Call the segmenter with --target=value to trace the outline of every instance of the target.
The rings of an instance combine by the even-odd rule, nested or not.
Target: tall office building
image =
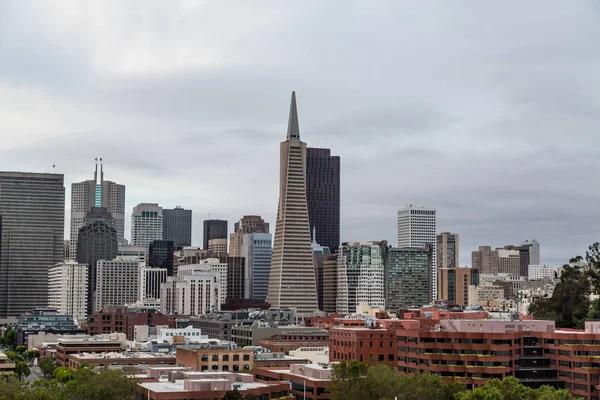
[[[317,295],[322,297],[318,301],[318,302],[321,311],[328,313],[336,313],[337,289],[337,282],[338,278],[337,273],[337,255],[322,255],[324,258],[322,268],[322,280],[321,291]]]
[[[153,240],[163,240],[163,216],[162,209],[157,203],[142,203],[134,207],[131,219],[131,244],[135,246],[143,246],[148,247]]]
[[[87,315],[88,281],[88,266],[72,261],[66,261],[50,266],[48,273],[48,307],[57,309],[59,313],[69,315],[81,322],[86,319]]]
[[[211,269],[209,265],[205,264],[201,265],[187,265],[179,271],[177,276],[168,277],[166,282],[161,285],[160,307],[162,313],[167,314],[192,315],[202,315],[220,309],[220,305],[219,300],[221,288],[220,277],[219,273]]]
[[[269,233],[252,233],[243,235],[243,244],[241,254],[246,260],[245,294],[247,298],[258,299],[264,300],[267,296],[272,256],[272,235]]]
[[[93,305],[94,293],[96,289],[96,278],[97,262],[100,260],[112,260],[117,256],[118,246],[118,238],[114,220],[111,213],[104,207],[92,207],[84,219],[84,225],[80,228],[77,243],[77,262],[88,266],[88,293],[87,306],[88,314],[92,316],[93,310]]]
[[[208,253],[213,257],[218,257],[227,255],[227,239],[211,239],[208,243]]]
[[[365,303],[372,307],[385,309],[384,282],[384,254],[381,242],[368,242],[362,243],[352,242],[343,244],[339,247],[337,269],[337,288],[336,311],[343,314],[354,313],[359,303]],[[383,242],[383,247],[387,247],[387,242]]]
[[[72,184],[71,191],[71,209],[70,232],[70,255],[71,259],[76,260],[77,241],[79,230],[84,224],[84,219],[92,207],[105,207],[111,214],[115,222],[115,227],[117,231],[117,237],[119,244],[125,244],[124,232],[125,222],[125,186],[111,181],[105,181],[103,172],[102,159],[100,159],[100,173],[98,176],[98,161],[96,158],[96,165],[94,175],[94,179]]]
[[[499,262],[499,273],[506,273],[511,274],[516,276],[520,275],[521,257],[520,250],[514,246],[506,246],[503,248],[497,248],[496,251],[498,252]]]
[[[25,173],[17,172],[0,172],[0,318],[6,318],[10,316],[18,316],[33,309],[47,305],[48,295],[48,270],[49,266],[63,261],[65,199],[64,178],[62,174]]]
[[[234,228],[234,232],[230,233],[229,254],[231,256],[241,256],[244,235],[254,233],[269,233],[269,224],[265,222],[261,216],[251,215],[246,215],[240,219],[240,221],[235,223]]]
[[[331,156],[330,149],[308,147],[306,151],[306,191],[310,228],[316,231],[316,241],[321,245],[329,248],[332,253],[336,253],[340,242],[340,156]]]
[[[273,251],[268,290],[267,301],[272,307],[281,308],[295,308],[298,313],[309,313],[317,310],[317,303],[316,286],[311,245],[311,238],[306,193],[306,144],[300,140],[299,128],[295,94],[293,91],[291,102],[287,136],[286,140],[280,144],[280,190]]]
[[[441,270],[457,268],[459,267],[459,235],[447,232],[444,232],[437,235],[436,239],[437,259],[436,263],[437,281],[437,300],[449,300],[448,297],[449,289],[448,284],[453,285],[453,283],[448,281],[448,279],[444,279],[440,276]],[[443,278],[446,278],[450,275],[446,274]]]
[[[220,310],[222,304],[225,304],[228,296],[227,290],[228,286],[228,263],[221,263],[218,258],[207,258],[209,259],[202,260],[197,264],[182,265],[178,267],[177,277],[193,276],[197,271],[206,269],[207,268],[216,274],[218,279],[216,286],[210,286],[214,289],[216,310]]]
[[[242,257],[232,257],[226,255],[222,256],[219,256],[219,263],[227,265],[227,295],[226,302],[244,299],[246,298],[245,292],[246,260]]]
[[[432,303],[432,276],[434,269],[433,246],[429,242],[423,247],[413,247],[389,248],[389,254],[388,263],[386,271],[386,304],[388,309],[396,311],[396,310],[408,307],[419,307]]]
[[[182,207],[177,206],[173,209],[163,209],[163,239],[173,241],[175,248],[181,248],[187,246],[191,246],[192,230],[192,210],[183,209]]]
[[[438,296],[438,300],[445,300],[453,304],[460,306],[467,306],[472,305],[469,296],[470,286],[475,286],[479,285],[479,270],[474,268],[462,268],[438,268],[438,281],[439,285]]]
[[[140,269],[145,266],[135,257],[126,258],[125,257],[112,260],[101,260],[97,262],[96,281],[96,289],[94,297],[94,312],[100,312],[104,306],[119,306],[136,303],[139,297],[139,287]]]
[[[540,265],[540,247],[539,243],[535,240],[526,240],[521,243],[518,247],[520,254],[520,262],[519,275],[522,276],[528,277],[529,273],[529,265]]]
[[[139,301],[142,302],[149,300],[156,300],[160,299],[161,284],[166,282],[168,273],[166,268],[148,268],[144,267],[140,269],[139,284]]]
[[[225,220],[213,219],[203,221],[203,249],[208,250],[209,240],[216,239],[223,239],[227,240],[228,230],[228,221]]]
[[[163,268],[167,270],[169,276],[173,276],[174,261],[173,259],[174,249],[174,245],[173,241],[169,240],[155,240],[150,243],[149,247],[148,266],[156,268]]]
[[[437,273],[435,265],[437,259],[436,244],[436,210],[432,208],[419,207],[408,204],[405,208],[398,210],[398,247],[422,247],[427,244],[432,244],[432,258],[434,265],[432,273],[431,294],[433,300],[437,300]]]
[[[479,246],[477,251],[472,251],[472,268],[479,270],[481,274],[498,274],[499,270],[499,256],[497,250],[492,250],[491,246]]]

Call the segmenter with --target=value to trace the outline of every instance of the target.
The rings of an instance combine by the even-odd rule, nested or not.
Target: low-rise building
[[[39,308],[25,314],[21,315],[16,326],[17,342],[19,345],[28,344],[28,335],[36,335],[40,333],[67,335],[85,334],[86,330],[79,327],[75,324],[74,318],[70,315],[59,313],[56,308]]]
[[[88,335],[93,335],[117,333],[125,333],[128,340],[133,340],[135,337],[135,326],[146,325],[150,327],[163,326],[174,328],[176,323],[174,316],[166,315],[152,308],[138,308],[122,306],[105,306],[102,311],[94,313],[93,318],[82,325],[87,331]]]
[[[312,330],[304,328],[300,329],[288,328],[283,328],[280,333],[275,334],[267,338],[260,340],[260,346],[268,349],[274,352],[286,352],[307,346],[320,347],[327,346],[329,342],[329,332],[323,329],[312,329]]]
[[[288,396],[290,391],[290,384],[286,382],[271,381],[263,382],[256,381],[252,375],[243,373],[221,372],[205,372],[191,371],[176,367],[169,368],[161,367],[149,368],[147,381],[138,384],[137,389],[139,394],[146,400],[174,400],[207,399],[219,400],[224,398],[227,392],[236,389],[242,396],[254,397],[263,400],[277,399]]]
[[[330,398],[330,394],[326,390],[331,378],[332,370],[329,365],[313,364],[298,364],[283,368],[259,368],[254,372],[256,379],[267,382],[274,381],[288,381],[291,387],[291,393],[297,399],[324,400]]]
[[[252,369],[254,364],[254,351],[249,349],[235,348],[231,346],[224,348],[216,346],[209,346],[209,348],[199,348],[191,346],[180,346],[177,350],[177,364],[191,368],[197,371],[230,371],[237,372]]]
[[[56,347],[55,358],[58,364],[62,366],[69,366],[69,356],[82,353],[102,353],[125,352],[126,342],[125,334],[119,334],[91,336],[80,336],[64,337],[58,338]]]
[[[15,370],[15,363],[13,362],[9,359],[8,358],[5,353],[0,352],[0,376],[4,376],[13,374]]]
[[[150,366],[176,365],[176,357],[172,354],[144,352],[118,352],[86,353],[70,354],[68,358],[68,367],[74,371],[83,363],[91,367],[137,367],[146,368]]]

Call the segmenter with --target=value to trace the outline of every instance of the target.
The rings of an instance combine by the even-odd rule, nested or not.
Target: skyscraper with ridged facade
[[[298,119],[295,92],[292,92],[290,112],[288,126],[287,139],[280,144],[280,191],[268,292],[266,301],[273,307],[282,308],[295,308],[299,314],[312,312],[318,309],[311,240],[306,191],[306,144],[300,140]]]

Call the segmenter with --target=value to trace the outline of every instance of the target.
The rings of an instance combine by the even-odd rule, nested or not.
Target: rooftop
[[[83,352],[85,353],[80,353],[75,356],[81,359],[130,359],[143,358],[147,359],[160,358],[175,358],[175,356],[171,354],[167,353],[135,352],[128,352],[124,353],[114,352],[99,353],[93,352]]]

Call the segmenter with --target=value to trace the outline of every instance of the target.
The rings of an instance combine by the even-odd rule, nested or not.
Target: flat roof
[[[184,389],[184,380],[177,380],[174,382],[167,381],[155,382],[147,382],[139,383],[140,386],[151,391],[163,393],[170,392],[194,392],[189,390]],[[241,391],[250,389],[261,388],[270,386],[271,385],[259,382],[246,383],[235,382],[237,388]],[[217,379],[186,379],[187,381],[194,382],[230,382],[229,380],[216,378]]]
[[[143,358],[147,359],[158,358],[176,358],[175,355],[164,353],[154,352],[156,353],[142,352],[135,352],[117,353],[119,352],[99,353],[92,352],[88,353],[84,352],[74,355],[70,355],[84,359],[124,359]]]

